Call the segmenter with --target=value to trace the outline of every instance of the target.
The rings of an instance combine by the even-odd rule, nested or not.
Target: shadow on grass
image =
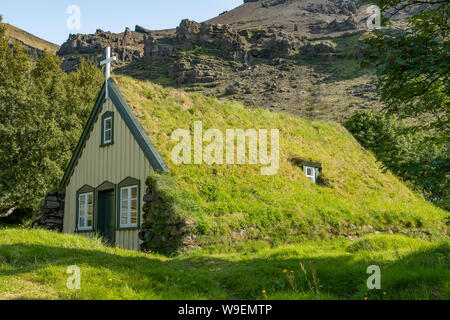
[[[371,260],[367,254],[355,255],[344,252],[328,257],[308,255],[296,255],[288,249],[262,258],[243,258],[239,260],[192,254],[169,259],[150,255],[146,257],[117,255],[88,249],[77,249],[54,247],[42,245],[11,244],[0,246],[0,266],[6,264],[7,268],[2,268],[2,276],[18,276],[22,274],[43,271],[49,266],[62,267],[64,280],[67,266],[74,265],[94,273],[91,268],[97,269],[103,273],[111,273],[123,282],[136,293],[152,291],[164,299],[174,298],[166,292],[173,290],[179,293],[174,299],[183,298],[184,291],[187,298],[196,297],[210,299],[265,299],[261,292],[265,289],[269,298],[278,296],[297,298],[306,297],[340,299],[362,299],[367,296],[373,299],[449,299],[448,284],[450,277],[449,263],[450,247],[445,244],[430,249],[419,251],[393,259]],[[369,276],[366,272],[368,265],[380,265],[382,289],[368,292],[366,281]],[[309,287],[304,274],[299,267],[299,261],[307,267],[307,275],[311,280],[311,269],[316,268],[320,294],[318,296]],[[292,273],[294,277],[294,286],[290,285],[284,272]],[[101,284],[104,280],[101,274],[96,281]]]

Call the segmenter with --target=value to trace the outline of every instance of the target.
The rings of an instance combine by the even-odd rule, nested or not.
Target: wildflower
[[[292,270],[289,272],[294,273],[294,271]]]
[[[262,294],[265,295],[266,295],[266,290],[262,290]]]
[[[193,280],[192,284],[196,284],[195,280],[194,282]]]
[[[364,297],[364,300],[368,300],[368,298],[366,297]]]
[[[287,273],[287,270],[285,269],[284,268],[283,273]]]
[[[111,282],[112,282],[112,278],[109,278],[108,281]]]
[[[384,292],[382,293],[385,295],[388,293]]]

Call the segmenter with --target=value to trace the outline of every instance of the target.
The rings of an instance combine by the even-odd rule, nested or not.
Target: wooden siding
[[[76,197],[77,191],[86,184],[95,188],[107,181],[114,183],[116,185],[128,177],[132,177],[140,180],[141,199],[140,204],[141,224],[143,220],[142,207],[144,203],[142,199],[146,189],[145,181],[152,169],[150,164],[130,131],[113,104],[109,99],[103,106],[99,116],[92,130],[72,175],[66,188],[65,210],[64,225],[63,232],[73,234],[76,229],[76,205],[77,201]],[[101,143],[101,115],[108,111],[114,111],[114,144],[110,146],[100,147]],[[116,244],[122,248],[133,250],[139,250],[140,242],[138,236],[139,230],[116,230]],[[94,233],[79,233],[88,237],[92,237]]]

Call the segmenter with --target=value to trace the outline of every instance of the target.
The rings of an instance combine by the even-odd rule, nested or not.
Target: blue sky
[[[223,11],[232,9],[242,4],[243,0],[127,0],[111,0],[107,1],[93,0],[74,0],[70,1],[62,0],[0,0],[0,11],[5,21],[37,36],[60,45],[67,39],[70,33],[94,33],[96,29],[114,32],[122,32],[128,25],[133,31],[136,24],[154,30],[172,28],[176,27],[182,19],[187,18],[200,22],[214,17]],[[81,11],[81,30],[70,30],[67,26],[67,21],[70,15],[66,11],[71,4],[79,7]]]

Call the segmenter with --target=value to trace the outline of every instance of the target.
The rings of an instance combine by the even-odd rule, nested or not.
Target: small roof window
[[[319,184],[319,176],[322,170],[322,164],[319,162],[312,161],[299,158],[293,158],[289,160],[295,165],[298,166],[302,169],[309,180],[316,184]]]

